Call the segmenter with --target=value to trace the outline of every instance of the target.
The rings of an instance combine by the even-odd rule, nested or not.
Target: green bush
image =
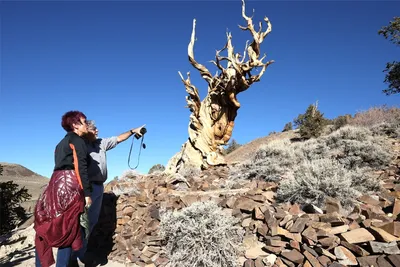
[[[352,117],[348,114],[344,115],[341,115],[336,118],[333,120],[334,130],[336,130],[348,124],[349,124],[350,121]]]
[[[232,140],[228,145],[226,149],[224,149],[224,154],[226,155],[232,152],[238,148],[242,146],[238,143],[237,143],[235,139],[232,139]]]
[[[292,122],[288,122],[287,125],[286,123],[282,131],[283,132],[289,131],[294,129],[293,128]]]
[[[21,202],[25,201],[31,198],[31,194],[28,194],[28,190],[24,188],[20,189],[18,184],[16,184],[12,181],[8,181],[4,182],[0,182],[0,235],[8,233],[16,227],[19,223],[27,218],[25,209],[20,206]],[[3,168],[4,167],[0,166],[0,175],[2,175]]]
[[[295,127],[299,128],[299,132],[301,137],[304,139],[309,139],[313,137],[318,137],[321,135],[325,125],[327,125],[327,119],[324,118],[322,113],[318,110],[317,106],[311,104],[307,109],[305,113],[304,114],[300,114],[294,121]]]
[[[238,256],[243,238],[244,231],[239,224],[239,220],[231,215],[226,214],[222,209],[212,202],[196,202],[191,205],[179,211],[175,211],[161,212],[160,235],[167,244],[166,249],[172,267],[234,267],[238,266]]]

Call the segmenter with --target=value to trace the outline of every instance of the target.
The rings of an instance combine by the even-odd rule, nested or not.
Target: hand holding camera
[[[138,139],[142,137],[147,131],[147,128],[146,130],[145,125],[141,126],[141,127],[131,130],[131,133],[134,134],[135,138]]]
[[[136,139],[138,139],[144,135],[147,131],[147,129],[143,127],[144,128],[141,128],[139,132],[140,134],[140,135],[136,133],[135,136]]]

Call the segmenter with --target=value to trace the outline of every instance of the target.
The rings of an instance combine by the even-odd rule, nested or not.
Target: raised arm
[[[120,143],[126,140],[133,135],[136,134],[140,136],[143,136],[140,134],[140,130],[146,125],[142,125],[141,127],[135,128],[132,129],[119,135],[117,138],[117,142]]]

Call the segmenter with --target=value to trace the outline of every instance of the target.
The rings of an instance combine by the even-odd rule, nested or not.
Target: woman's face
[[[82,136],[88,133],[87,121],[86,120],[84,117],[81,117],[78,122],[78,123],[73,124],[74,130],[79,136]]]

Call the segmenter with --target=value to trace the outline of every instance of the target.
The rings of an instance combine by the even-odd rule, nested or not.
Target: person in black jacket
[[[49,226],[48,221],[53,224],[54,229],[61,229],[56,233],[40,231],[40,236],[36,236],[37,242],[45,240],[47,244],[57,244],[58,249],[56,267],[71,267],[75,262],[71,261],[72,250],[79,250],[82,246],[82,236],[77,232],[81,232],[79,225],[79,215],[83,210],[84,205],[89,208],[92,203],[92,188],[88,178],[88,166],[90,162],[90,157],[87,151],[87,147],[83,138],[88,132],[86,117],[81,111],[70,111],[63,114],[61,125],[67,133],[61,141],[57,144],[54,155],[55,165],[49,184],[40,198],[35,208],[35,229],[39,230]],[[51,248],[44,247],[42,243],[38,243],[41,246],[36,248],[36,267],[45,267],[54,263],[51,252]],[[71,202],[72,198],[79,201],[74,203],[80,203],[80,209],[71,213],[71,208],[76,209],[77,206]],[[76,233],[71,233],[72,229],[76,229]],[[75,236],[71,239],[71,235]]]

